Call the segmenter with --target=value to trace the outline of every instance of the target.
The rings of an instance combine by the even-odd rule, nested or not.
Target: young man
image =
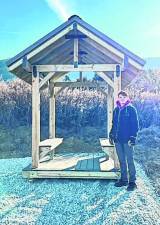
[[[136,172],[133,157],[133,152],[136,139],[139,125],[138,121],[137,114],[135,107],[132,105],[127,93],[124,91],[120,91],[118,94],[117,106],[115,108],[113,112],[112,128],[109,134],[109,140],[111,144],[115,143],[116,150],[120,164],[121,176],[120,180],[118,180],[115,184],[116,187],[128,186],[126,190],[131,191],[137,188],[137,186],[135,182],[136,180]],[[127,168],[128,166],[128,172],[127,174]],[[129,172],[129,178],[128,175]]]

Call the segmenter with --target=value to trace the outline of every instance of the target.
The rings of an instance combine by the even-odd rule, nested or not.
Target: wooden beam
[[[40,72],[64,72],[62,71],[67,72],[81,72],[79,71],[90,72],[88,71],[92,72],[93,70],[93,72],[100,71],[98,72],[107,71],[116,71],[116,64],[91,64],[87,65],[79,65],[78,68],[74,68],[74,66],[72,65],[37,65],[37,70]]]
[[[78,66],[78,39],[76,39],[78,38],[74,39],[74,67],[77,68]]]
[[[98,75],[107,82],[107,84],[111,86],[113,89],[114,87],[114,82],[103,72],[97,72],[97,76]]]
[[[99,88],[104,87],[106,87],[106,83],[105,82],[101,82],[97,84],[96,82],[84,81],[86,82],[81,81],[83,82],[55,82],[54,85],[56,87],[70,87],[68,86],[75,87],[90,87],[97,88],[95,87],[99,86]]]
[[[135,67],[136,69],[142,71],[140,70],[144,70],[142,65],[141,65],[135,61],[130,58],[128,59],[128,63]]]
[[[110,87],[108,87],[108,91],[107,102],[107,138],[109,138],[109,133],[111,129],[112,125],[113,108],[113,89]]]
[[[54,92],[55,94],[54,85],[53,83],[50,83],[49,86],[50,97],[49,98],[49,137],[50,139],[55,138],[55,97]]]
[[[116,72],[114,72],[114,108],[116,106],[116,102],[118,95],[118,93],[121,89],[121,77],[122,79],[121,74],[121,70],[120,72],[120,77],[119,75],[118,77]]]
[[[81,83],[83,79],[83,75],[82,72],[79,72],[79,79]]]
[[[87,38],[87,36],[83,34],[68,34],[64,36],[66,37],[64,38],[69,39],[76,39],[74,38],[79,39]]]
[[[27,58],[27,56],[23,57],[23,59],[22,66],[24,70],[28,72],[32,72],[32,66],[29,62]]]
[[[38,166],[39,156],[39,152],[40,134],[40,101],[39,84],[39,73],[37,70],[36,66],[33,66],[32,75],[32,168],[37,168]]]
[[[53,77],[55,73],[56,72],[50,72],[47,74],[48,75],[44,77],[42,81],[41,81],[39,85],[39,89],[41,89],[52,77],[53,79]]]
[[[55,97],[56,97],[66,88],[68,87],[65,86],[61,88],[55,93]]]
[[[58,170],[60,171],[50,170],[33,170],[29,167],[23,170],[23,177],[26,178],[66,178],[85,179],[119,179],[120,177],[120,173],[118,172],[108,172],[102,171],[104,172],[86,171],[73,171],[75,170],[68,171]]]
[[[99,74],[97,73],[101,74],[99,76],[104,79],[105,79],[106,82],[112,87],[113,86],[113,82],[112,77],[113,77],[113,73],[106,72],[96,72],[97,76]],[[90,55],[86,55],[88,56],[84,56],[84,58],[83,59],[87,62],[85,63],[91,64],[92,63]],[[103,75],[104,73],[104,77]]]
[[[55,82],[54,85],[56,87],[68,87],[70,85],[74,84],[76,82]]]
[[[93,60],[92,62],[91,59],[90,55],[85,56],[83,57],[84,61],[88,64],[92,64]],[[109,72],[104,72],[106,73],[102,72],[99,72],[99,73],[104,73],[105,78],[107,76],[106,80],[108,78],[109,78],[108,82],[112,81],[113,82],[111,78],[112,78],[112,74],[109,74]],[[95,73],[97,74],[98,72]],[[101,77],[103,76],[102,74]],[[98,62],[97,61],[97,63],[98,63]],[[111,86],[111,83],[110,84]]]
[[[64,76],[64,75],[68,73],[69,72],[56,72],[54,76],[51,80],[54,81],[58,80],[59,78]],[[71,61],[72,59],[73,61],[73,56],[70,55],[69,57],[65,57],[64,61],[62,57],[62,61],[66,64],[70,63]]]
[[[129,64],[128,60],[128,56],[126,55],[125,54],[124,59],[122,65],[124,69],[124,71],[128,69]]]
[[[51,80],[55,82],[56,81],[60,78],[65,76],[67,73],[68,72],[59,72],[55,73],[55,75]]]

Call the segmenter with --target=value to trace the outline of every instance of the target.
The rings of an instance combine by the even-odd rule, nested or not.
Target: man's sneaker
[[[127,191],[133,191],[138,188],[137,187],[137,186],[135,182],[130,182],[127,188]]]
[[[114,185],[115,187],[119,187],[126,186],[128,185],[128,181],[126,181],[118,180]]]

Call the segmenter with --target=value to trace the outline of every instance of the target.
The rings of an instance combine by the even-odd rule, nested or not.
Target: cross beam
[[[84,82],[55,82],[54,85],[56,87],[88,87],[97,88],[95,87],[99,86],[99,88],[103,87],[107,87],[106,82],[99,82],[99,83],[97,86],[97,83],[95,82],[86,81]]]
[[[76,67],[75,69],[74,65],[37,65],[37,71],[40,72],[82,72],[103,72],[116,71],[116,66],[117,64],[86,64],[84,65],[78,65],[77,69]]]

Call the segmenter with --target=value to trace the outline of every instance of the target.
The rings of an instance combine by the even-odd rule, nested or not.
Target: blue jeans
[[[124,181],[128,181],[128,175],[129,172],[129,182],[135,182],[136,178],[136,172],[133,157],[133,151],[134,147],[132,145],[131,147],[127,144],[129,143],[121,143],[117,142],[119,143],[115,143],[116,150],[120,164],[121,174],[121,180]],[[127,174],[127,165],[128,167],[128,172]]]

